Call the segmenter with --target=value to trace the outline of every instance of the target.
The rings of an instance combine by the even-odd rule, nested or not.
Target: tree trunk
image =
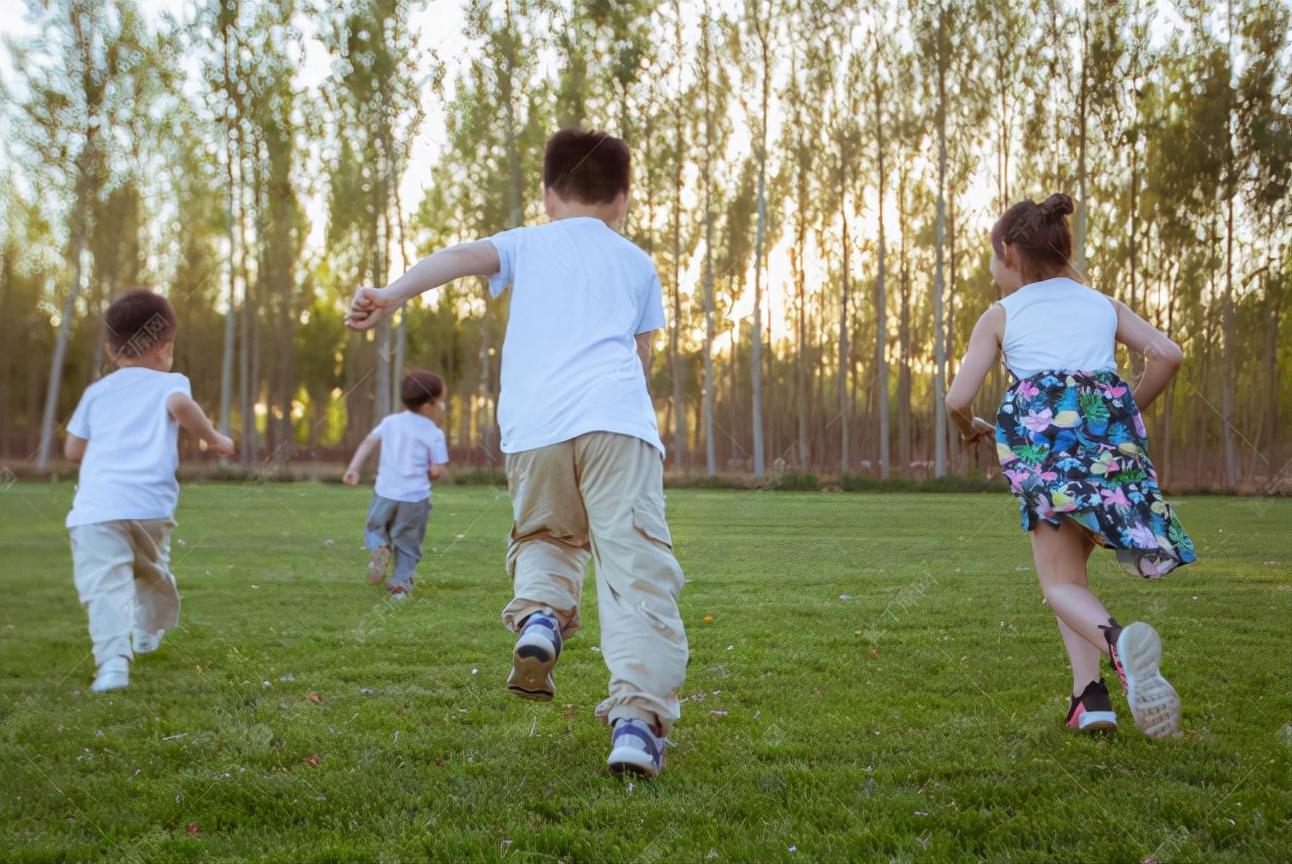
[[[911,374],[910,293],[910,284],[906,203],[906,168],[902,167],[899,173],[899,189],[898,194],[900,289],[899,337],[898,412],[899,438],[899,466],[904,473],[909,471],[912,458],[912,427],[911,404],[912,387]]]
[[[759,172],[757,194],[757,221],[755,245],[755,287],[751,334],[750,366],[752,381],[752,426],[753,472],[758,479],[765,476],[763,432],[762,385],[762,340],[761,327],[762,281],[766,215],[766,140],[769,104],[770,75],[767,33],[760,29],[759,33],[763,67],[761,102],[760,140],[758,147]]]
[[[713,431],[714,409],[712,346],[714,331],[714,295],[712,255],[713,237],[712,186],[712,125],[710,40],[708,10],[706,5],[702,26],[702,45],[704,69],[705,130],[704,173],[705,248],[704,269],[704,290],[705,318],[703,415],[706,454],[706,471],[711,476],[716,474],[716,457]]]
[[[938,151],[938,180],[936,206],[934,303],[935,374],[933,401],[935,428],[935,477],[943,477],[946,472],[946,441],[947,425],[944,407],[945,389],[945,350],[943,328],[943,292],[944,288],[943,249],[945,238],[945,180],[947,165],[946,124],[946,69],[948,62],[945,43],[945,10],[942,10],[938,23],[937,116]]]
[[[886,352],[887,329],[885,272],[886,260],[884,205],[886,186],[882,107],[883,96],[878,79],[878,68],[876,65],[875,91],[878,198],[877,205],[878,233],[877,268],[875,291],[875,386],[877,398],[878,430],[878,466],[880,477],[886,480],[890,475],[888,366]]]
[[[226,112],[225,171],[228,210],[227,219],[228,267],[228,298],[224,324],[219,415],[220,432],[230,435],[237,304],[236,291],[236,221],[234,165],[236,156],[236,118]],[[229,20],[224,20],[222,28],[223,49],[222,54],[224,90],[228,101],[225,112],[236,111],[230,66],[230,56],[232,49]],[[237,14],[237,6],[234,0],[233,15]]]
[[[670,331],[670,362],[672,373],[672,395],[671,410],[673,421],[673,451],[675,468],[685,471],[686,455],[686,441],[685,436],[686,414],[684,401],[683,372],[680,351],[681,304],[680,293],[681,255],[681,215],[683,204],[684,130],[681,97],[681,60],[684,49],[680,0],[674,1],[678,81],[678,98],[675,104],[675,162],[673,216],[673,259],[672,298],[673,312]]]
[[[848,301],[850,290],[850,244],[845,191],[847,187],[847,159],[845,155],[840,164],[841,187],[840,192],[840,212],[842,223],[842,270],[838,330],[838,359],[837,392],[840,415],[840,469],[842,474],[848,473],[850,466],[849,438],[851,406],[848,399],[847,383],[849,367]]]

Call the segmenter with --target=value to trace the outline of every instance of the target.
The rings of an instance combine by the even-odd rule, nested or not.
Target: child
[[[1104,650],[1121,681],[1136,725],[1153,739],[1176,733],[1180,719],[1180,699],[1158,669],[1162,644],[1152,627],[1139,621],[1122,629],[1087,586],[1087,560],[1095,544],[1115,550],[1119,561],[1134,574],[1154,579],[1196,559],[1192,543],[1159,491],[1140,411],[1165,389],[1183,358],[1179,347],[1125,306],[1085,286],[1069,264],[1072,242],[1065,215],[1074,211],[1071,197],[1057,193],[1039,205],[1027,199],[1009,208],[992,229],[990,271],[1003,296],[978,319],[959,372],[945,400],[952,419],[968,442],[994,431],[1001,465],[1021,508],[1022,527],[1030,533],[1036,569],[1045,599],[1055,614],[1073,671],[1073,693],[1066,725],[1079,731],[1116,728],[1116,718],[1099,670]],[[970,413],[971,402],[1000,352],[1014,380],[1003,399],[995,427]],[[1145,373],[1133,390],[1117,376],[1114,350],[1116,341],[1145,356]]]
[[[127,687],[132,656],[156,650],[164,632],[178,623],[179,595],[169,564],[169,539],[179,492],[175,473],[178,465],[177,432],[181,425],[222,457],[234,456],[233,440],[218,432],[191,396],[187,377],[171,371],[176,325],[174,312],[166,299],[147,290],[134,290],[112,301],[105,315],[107,353],[118,369],[87,388],[68,424],[64,455],[81,466],[73,505],[66,521],[70,536],[75,582],[81,602],[87,611],[97,671],[91,690],[100,693]]]
[[[401,383],[401,399],[407,411],[386,416],[358,447],[343,477],[343,483],[357,485],[360,470],[376,446],[381,445],[378,473],[366,524],[365,541],[370,551],[367,579],[374,584],[381,582],[393,553],[394,569],[387,586],[391,601],[405,601],[413,586],[415,569],[421,558],[422,546],[431,505],[431,482],[444,476],[449,458],[444,434],[434,420],[439,419],[445,387],[439,375],[415,368],[406,374]]]
[[[617,232],[627,210],[631,154],[623,141],[603,133],[565,129],[548,139],[543,162],[544,205],[551,222],[502,232],[486,240],[457,245],[430,255],[385,289],[361,289],[347,318],[351,328],[367,330],[412,296],[466,275],[487,276],[493,297],[511,286],[511,306],[503,348],[498,416],[515,519],[505,564],[514,581],[514,597],[501,614],[506,625],[518,634],[508,688],[521,697],[549,701],[555,693],[552,672],[564,641],[578,629],[582,580],[589,558],[595,559],[602,654],[610,672],[609,696],[595,710],[612,728],[610,769],[656,775],[662,770],[664,738],[681,713],[677,693],[684,680],[689,648],[676,601],[685,580],[671,549],[662,484],[663,448],[646,382],[652,336],[664,323],[660,284],[649,256]]]

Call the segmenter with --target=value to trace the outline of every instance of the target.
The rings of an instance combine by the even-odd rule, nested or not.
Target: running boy
[[[386,416],[358,447],[343,477],[343,482],[352,486],[359,482],[359,472],[374,448],[380,445],[379,468],[366,524],[365,541],[370,553],[367,578],[375,585],[383,580],[393,552],[394,570],[387,585],[391,601],[405,601],[413,586],[415,570],[421,558],[422,547],[431,506],[431,482],[444,476],[449,458],[444,434],[435,421],[440,418],[445,385],[439,375],[414,368],[401,381],[401,398],[406,411]]]
[[[87,611],[97,671],[91,691],[104,692],[128,687],[132,657],[156,650],[164,632],[178,624],[179,597],[174,577],[169,568],[169,536],[176,524],[173,518],[178,498],[178,428],[183,427],[223,458],[234,455],[234,441],[217,431],[192,397],[188,377],[171,371],[177,319],[168,300],[147,290],[134,290],[112,301],[105,315],[107,353],[118,369],[86,389],[67,427],[66,458],[81,465],[73,505],[66,521],[70,536],[75,582],[81,602]]]
[[[676,601],[685,580],[671,549],[662,484],[663,448],[646,382],[652,336],[664,323],[660,283],[649,256],[617,232],[629,204],[630,153],[623,140],[601,133],[566,128],[548,139],[543,162],[543,200],[549,221],[435,252],[385,289],[361,289],[347,319],[353,329],[367,330],[411,297],[463,276],[486,276],[495,298],[511,285],[511,307],[503,348],[498,418],[515,518],[505,564],[514,581],[514,595],[501,617],[518,634],[508,688],[521,697],[549,701],[555,692],[552,673],[563,643],[579,626],[581,586],[589,558],[595,560],[602,654],[610,672],[609,695],[595,711],[612,729],[610,768],[656,775],[662,770],[664,738],[681,713],[677,693],[684,680],[689,648]]]
[[[966,441],[994,432],[999,460],[1019,505],[1023,529],[1028,531],[1042,593],[1055,614],[1074,677],[1067,727],[1079,730],[1115,729],[1117,720],[1099,669],[1105,651],[1122,683],[1135,724],[1149,737],[1162,738],[1179,730],[1180,697],[1160,672],[1161,642],[1154,628],[1140,621],[1121,628],[1087,585],[1087,561],[1095,545],[1111,549],[1129,573],[1154,579],[1195,560],[1194,546],[1158,487],[1140,411],[1165,389],[1182,360],[1179,346],[1125,306],[1084,285],[1069,263],[1073,243],[1065,215],[1074,211],[1071,197],[1056,193],[1040,204],[1027,199],[1009,208],[992,228],[990,269],[1003,297],[979,318],[945,405]],[[970,406],[988,370],[1002,352],[1014,382],[1004,395],[994,426],[972,415]],[[1133,388],[1117,376],[1114,348],[1118,341],[1145,356],[1145,373]]]

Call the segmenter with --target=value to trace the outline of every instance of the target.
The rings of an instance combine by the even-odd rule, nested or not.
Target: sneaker
[[[1102,679],[1089,683],[1079,697],[1072,697],[1066,723],[1068,728],[1083,731],[1092,731],[1115,730],[1117,726],[1116,716],[1112,708],[1107,688]]]
[[[106,661],[98,668],[95,679],[90,689],[97,693],[109,692],[126,688],[129,683],[129,659],[123,656],[119,656]]]
[[[390,546],[381,546],[375,549],[371,550],[367,570],[367,578],[370,583],[377,584],[385,579],[386,572],[392,557]]]
[[[160,630],[153,633],[137,628],[131,632],[131,641],[133,653],[137,655],[152,653],[160,646],[165,630]]]
[[[560,653],[562,642],[559,622],[550,611],[545,610],[531,615],[523,622],[521,633],[513,650],[513,666],[506,685],[510,691],[524,698],[541,701],[550,701],[554,695],[554,683],[552,672]]]
[[[617,774],[632,773],[650,777],[658,776],[663,768],[666,739],[655,735],[646,722],[636,718],[626,718],[616,721],[612,731],[612,748],[608,761],[609,770]]]
[[[1124,628],[1111,627],[1106,630],[1111,662],[1122,682],[1130,710],[1136,724],[1148,737],[1156,739],[1173,735],[1178,731],[1181,718],[1181,703],[1178,695],[1159,670],[1162,649],[1159,635],[1149,624],[1136,622]]]
[[[391,588],[389,591],[389,601],[397,603],[403,603],[409,599],[409,594],[406,590],[398,588]]]

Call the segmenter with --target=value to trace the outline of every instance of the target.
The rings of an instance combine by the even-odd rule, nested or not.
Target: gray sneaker
[[[666,739],[655,735],[646,722],[636,718],[625,718],[616,722],[612,731],[612,749],[608,761],[609,770],[617,774],[631,773],[651,777],[659,775],[663,770]]]

